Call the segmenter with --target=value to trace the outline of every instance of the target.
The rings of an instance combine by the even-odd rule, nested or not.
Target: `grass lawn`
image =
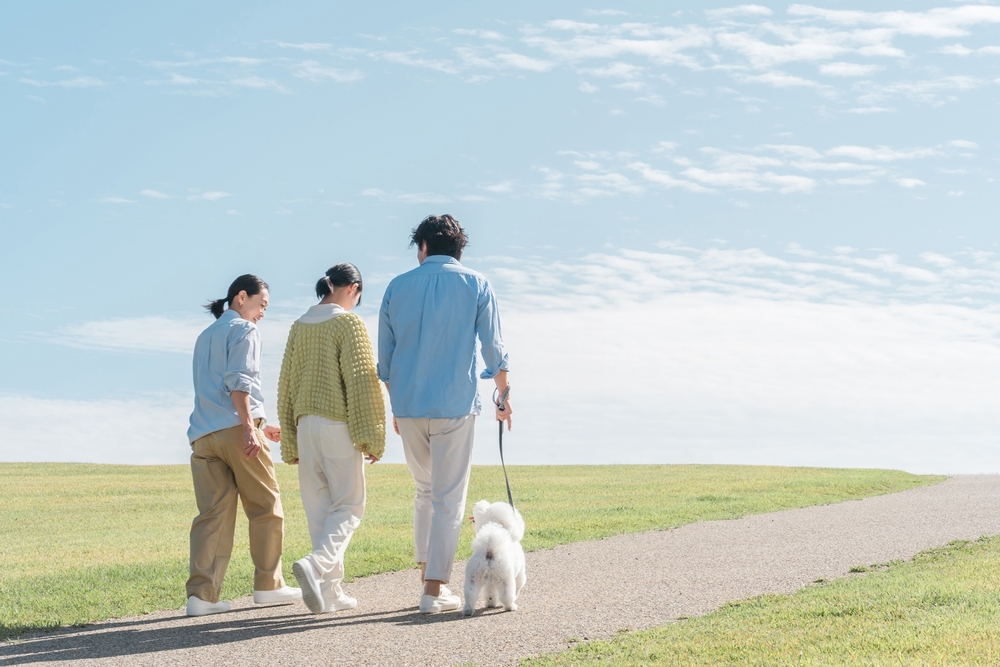
[[[594,641],[560,654],[522,661],[522,667],[548,667],[554,665],[700,665],[781,666],[995,665],[1000,664],[1000,538],[983,538],[975,542],[959,542],[920,554],[911,561],[883,564],[846,579],[814,585],[790,595],[766,595],[730,604],[702,617],[675,622],[653,630],[622,634],[610,641]]]
[[[127,466],[76,464],[0,464],[0,563],[0,640],[29,630],[77,624],[183,606],[188,554],[188,530],[196,511],[188,466]],[[530,550],[624,533],[667,528],[704,520],[737,518],[745,515],[872,496],[935,483],[944,478],[880,470],[681,465],[675,466],[542,466],[509,468],[516,503],[530,526],[523,545]],[[346,555],[348,578],[413,567],[411,522],[413,485],[405,466],[381,464],[368,467],[367,514]],[[311,549],[299,495],[296,467],[277,465],[286,517],[285,576],[291,582],[290,564]],[[224,599],[252,593],[252,567],[247,548],[246,520],[240,512],[235,547],[222,595]],[[498,500],[506,496],[500,467],[474,467],[469,495],[470,504],[481,498]],[[472,525],[465,528],[458,556],[468,556]]]

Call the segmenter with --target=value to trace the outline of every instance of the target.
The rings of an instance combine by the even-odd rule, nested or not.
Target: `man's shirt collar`
[[[430,255],[425,258],[423,262],[424,264],[429,263],[448,263],[461,264],[456,259],[448,255]]]

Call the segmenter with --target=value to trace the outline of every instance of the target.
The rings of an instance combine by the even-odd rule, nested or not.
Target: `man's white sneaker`
[[[190,596],[187,601],[186,612],[186,616],[201,616],[228,612],[230,609],[230,603],[225,601],[221,601],[213,603],[205,601],[195,596]]]
[[[352,609],[357,606],[357,600],[345,594],[339,585],[323,597],[325,607],[325,611],[338,611]]]
[[[301,597],[308,609],[315,614],[321,614],[326,610],[320,587],[320,578],[312,564],[306,557],[293,563],[292,572],[301,587]]]
[[[254,591],[253,599],[255,604],[263,604],[290,603],[303,597],[301,589],[285,586],[278,589],[267,591]]]
[[[462,606],[462,602],[459,596],[455,595],[445,586],[441,586],[440,594],[436,597],[427,594],[423,594],[420,599],[419,610],[422,614],[434,613],[457,610]]]

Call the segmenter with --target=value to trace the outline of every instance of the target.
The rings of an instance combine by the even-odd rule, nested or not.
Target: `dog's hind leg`
[[[487,608],[496,608],[499,604],[498,600],[499,598],[498,587],[496,583],[490,582],[486,587],[484,591],[486,598],[485,604]]]
[[[522,568],[517,574],[515,579],[516,585],[516,595],[519,596],[523,588],[526,583],[526,571]]]
[[[471,577],[467,577],[464,588],[464,600],[463,615],[470,616],[474,614],[476,605],[481,591],[482,585],[476,581]]]
[[[503,606],[506,611],[514,611],[518,609],[515,601],[517,596],[517,591],[515,578],[513,575],[508,577],[500,584],[501,588],[500,593],[500,600]]]

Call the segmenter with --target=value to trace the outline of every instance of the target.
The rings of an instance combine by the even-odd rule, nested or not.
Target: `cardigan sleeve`
[[[366,454],[379,458],[384,454],[386,429],[384,399],[377,372],[373,348],[363,320],[355,314],[349,313],[341,316],[347,325],[344,339],[340,349],[339,363],[345,390],[349,432],[355,447]]]
[[[280,449],[283,462],[291,464],[298,460],[297,437],[297,426],[294,412],[295,408],[295,400],[293,384],[293,379],[295,375],[294,362],[294,349],[295,329],[294,323],[288,337],[282,361],[278,386],[277,407],[278,417],[281,428],[281,434]]]

